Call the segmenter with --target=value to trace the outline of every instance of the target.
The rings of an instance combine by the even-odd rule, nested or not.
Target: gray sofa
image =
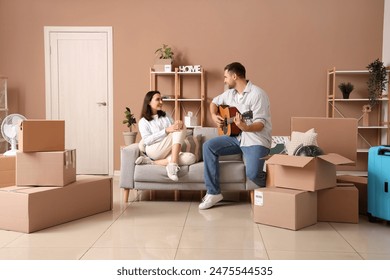
[[[120,187],[124,189],[124,201],[128,201],[129,190],[133,189],[138,190],[205,190],[204,177],[203,179],[204,169],[203,160],[189,166],[182,166],[178,174],[179,178],[179,182],[174,182],[167,177],[166,170],[163,166],[153,165],[135,165],[135,161],[140,154],[138,143],[124,147],[121,151]],[[222,191],[239,191],[252,190],[258,187],[251,181],[246,179],[245,165],[240,154],[231,156],[225,156],[220,158],[220,184]],[[196,127],[193,131],[193,136],[202,135],[203,142],[218,135],[216,128],[208,127]]]

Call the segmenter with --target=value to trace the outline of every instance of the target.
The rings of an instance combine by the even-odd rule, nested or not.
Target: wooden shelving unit
[[[173,113],[175,120],[184,120],[184,117],[187,113],[187,106],[195,107],[196,111],[194,115],[198,120],[198,125],[204,126],[205,122],[205,104],[206,100],[205,87],[205,72],[202,68],[200,72],[180,72],[176,67],[174,72],[157,72],[150,68],[150,90],[159,90],[164,98],[164,102],[168,103],[173,102]],[[184,91],[183,87],[187,83],[187,79],[195,79],[198,81],[192,81],[191,88],[190,90]],[[161,86],[159,82],[163,83],[164,82],[159,80],[165,80],[165,85]],[[173,86],[169,83],[173,81]],[[187,91],[192,94],[187,95]]]
[[[4,118],[8,115],[8,110],[7,91],[7,77],[1,76],[0,74],[0,127],[2,123]],[[8,150],[8,143],[2,137],[1,131],[0,133],[0,154],[1,154]]]
[[[368,151],[370,147],[380,145],[388,145],[390,141],[389,108],[389,98],[386,92],[379,100],[379,103],[373,107],[369,115],[369,122],[367,126],[363,122],[364,113],[362,109],[364,105],[369,104],[367,85],[369,74],[369,70],[337,70],[335,67],[327,71],[326,109],[326,116],[330,118],[358,118],[358,139],[357,148],[358,162],[354,171],[363,174],[367,171],[367,167]],[[351,82],[355,87],[350,96],[350,99],[343,99],[341,92],[337,86],[342,82]]]

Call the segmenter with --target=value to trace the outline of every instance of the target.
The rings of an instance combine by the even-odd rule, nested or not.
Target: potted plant
[[[338,86],[343,95],[344,100],[345,99],[349,99],[349,96],[352,91],[353,91],[354,87],[354,85],[349,82],[347,83],[343,82],[338,85]]]
[[[372,107],[378,103],[378,99],[382,97],[382,93],[386,90],[388,80],[387,75],[387,70],[383,62],[378,59],[375,60],[375,61],[369,64],[366,68],[368,69],[369,73],[369,78],[367,82],[369,95],[369,105]]]
[[[136,125],[136,119],[132,113],[129,107],[125,107],[126,109],[124,113],[125,113],[125,119],[123,120],[123,124],[127,124],[126,125],[129,129],[129,131],[123,132],[124,140],[126,146],[131,145],[129,144],[135,143],[136,135],[137,137],[137,132],[133,132],[132,129],[132,127]]]
[[[162,47],[158,48],[155,52],[156,56],[156,59],[154,67],[154,71],[160,71],[171,72],[172,70],[172,65],[174,57],[174,52],[173,52],[171,47],[166,44],[163,44]]]

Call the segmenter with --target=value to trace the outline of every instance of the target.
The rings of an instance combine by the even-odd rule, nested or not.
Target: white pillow
[[[292,132],[290,141],[286,144],[287,151],[288,155],[294,155],[295,151],[302,146],[313,145],[314,145],[318,146],[317,141],[317,134],[314,129],[314,128],[311,129],[305,132],[300,132],[294,131]]]

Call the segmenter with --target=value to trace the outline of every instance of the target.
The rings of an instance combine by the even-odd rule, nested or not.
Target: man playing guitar
[[[203,155],[205,171],[204,176],[207,193],[199,207],[200,210],[208,209],[223,199],[219,183],[219,156],[235,154],[242,154],[245,162],[246,174],[247,178],[254,183],[258,187],[265,187],[266,174],[263,170],[264,162],[264,157],[268,155],[272,140],[271,133],[272,128],[270,112],[270,106],[268,97],[265,91],[246,80],[246,71],[244,66],[236,61],[224,67],[224,81],[228,88],[225,92],[215,97],[210,104],[210,110],[212,119],[220,129],[226,124],[226,118],[221,116],[219,112],[219,106],[224,105],[237,108],[237,111],[233,119],[234,123],[241,131],[237,136],[222,135],[211,139],[205,142],[203,146]],[[239,112],[247,112],[252,111],[253,119],[244,119]]]

